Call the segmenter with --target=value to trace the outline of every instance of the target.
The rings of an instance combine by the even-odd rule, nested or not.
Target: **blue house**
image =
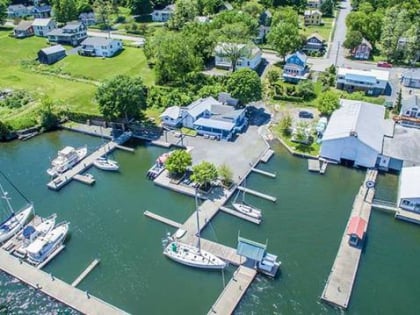
[[[287,55],[285,61],[285,65],[283,71],[283,79],[287,82],[297,83],[299,81],[307,78],[309,74],[307,64],[307,56],[303,53],[299,52],[295,52],[295,53]]]

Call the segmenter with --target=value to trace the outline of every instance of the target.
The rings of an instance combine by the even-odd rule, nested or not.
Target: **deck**
[[[232,314],[239,303],[241,299],[254,279],[256,275],[257,271],[253,269],[244,266],[240,266],[235,272],[232,278],[213,305],[207,315],[220,314],[224,315],[227,314]]]
[[[346,227],[343,235],[337,255],[327,281],[326,285],[322,294],[321,299],[332,304],[340,307],[346,309],[348,306],[357,272],[360,259],[361,258],[362,248],[350,246],[348,242],[349,238],[347,231],[349,223],[351,218],[358,215],[365,220],[368,224],[372,207],[372,203],[375,191],[373,187],[369,188],[366,185],[367,181],[376,182],[377,170],[368,170],[366,174],[366,178],[354,200],[353,207]]]
[[[93,296],[86,292],[82,291],[59,279],[49,274],[21,261],[18,259],[10,255],[5,250],[0,250],[0,269],[23,282],[35,288],[62,303],[84,314],[96,314],[100,315],[105,314],[128,314],[120,309],[107,303],[100,299]]]

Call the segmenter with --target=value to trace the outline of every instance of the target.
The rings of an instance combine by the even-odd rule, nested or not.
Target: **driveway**
[[[88,30],[87,33],[88,36],[97,37],[109,37],[113,39],[118,39],[123,40],[136,42],[144,44],[145,40],[144,37],[138,36],[125,35],[114,33],[112,30],[109,34],[109,32],[96,31]]]

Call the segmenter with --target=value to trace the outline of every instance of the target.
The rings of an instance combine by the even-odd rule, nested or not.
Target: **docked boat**
[[[38,238],[44,236],[51,231],[54,227],[57,215],[54,214],[49,217],[43,220],[40,224],[36,225],[27,225],[21,233],[20,238],[22,242],[19,248],[13,251],[12,254],[20,258],[24,258],[26,255],[26,250],[28,246]]]
[[[51,166],[46,172],[51,176],[56,176],[66,171],[82,160],[87,154],[87,148],[86,146],[76,149],[70,146],[66,146],[66,147],[58,152],[58,156],[52,161]]]
[[[0,184],[0,188],[2,193],[1,199],[2,197],[6,202],[10,213],[7,218],[0,223],[0,244],[6,241],[13,236],[19,232],[20,230],[28,220],[33,211],[33,205],[31,204],[27,205],[24,209],[17,213],[15,213],[11,205],[7,192],[4,191],[2,186]]]
[[[119,166],[117,162],[113,160],[109,159],[105,157],[100,157],[93,162],[94,166],[102,170],[111,171],[117,171],[119,170]]]
[[[237,211],[242,213],[250,217],[256,218],[257,219],[261,219],[261,210],[253,207],[244,203],[232,203],[232,205]]]
[[[226,267],[226,263],[215,255],[211,253],[201,249],[200,240],[199,216],[197,196],[197,189],[195,192],[196,211],[197,229],[197,233],[198,241],[197,246],[191,245],[178,241],[174,238],[169,235],[167,237],[163,242],[164,249],[163,254],[169,258],[179,263],[189,266],[197,268],[208,269],[223,269]]]
[[[34,265],[38,265],[44,261],[58,248],[62,245],[65,239],[69,229],[69,222],[62,222],[44,236],[38,238],[28,246],[26,250],[27,256],[27,261]]]
[[[148,170],[147,175],[146,175],[148,179],[153,180],[162,173],[165,169],[165,163],[168,158],[173,151],[169,152],[164,153],[157,158],[154,165]]]

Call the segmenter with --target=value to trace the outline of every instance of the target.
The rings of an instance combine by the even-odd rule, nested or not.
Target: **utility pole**
[[[337,67],[338,57],[340,46],[340,45],[341,44],[339,40],[337,43],[337,48],[335,60],[334,66]]]

